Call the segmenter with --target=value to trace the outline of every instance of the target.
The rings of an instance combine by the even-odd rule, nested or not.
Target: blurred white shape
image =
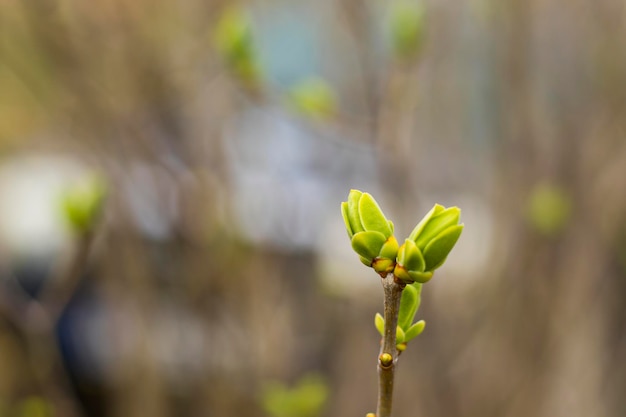
[[[225,136],[227,153],[234,178],[233,191],[236,210],[234,215],[243,237],[257,244],[271,245],[286,251],[316,249],[328,210],[339,213],[338,209],[341,196],[349,190],[351,184],[369,184],[375,182],[376,172],[373,147],[359,146],[329,135],[314,134],[302,124],[278,112],[267,110],[250,109],[237,119]]]
[[[488,274],[481,274],[488,268],[489,256],[492,251],[494,229],[492,212],[488,204],[477,196],[465,194],[456,196],[453,204],[461,208],[461,222],[465,224],[462,235],[446,261],[443,267],[456,277],[473,278],[477,276],[484,276]]]
[[[178,194],[177,185],[170,174],[159,166],[140,163],[135,163],[126,174],[126,180],[123,187],[124,194],[134,221],[140,231],[149,237],[158,240],[163,240],[170,237],[178,215]]]
[[[360,262],[357,255],[353,250],[341,215],[339,202],[335,202],[333,211],[328,213],[328,218],[324,224],[318,244],[318,272],[323,289],[331,294],[339,296],[351,296],[357,298],[361,297],[364,293],[373,294],[380,294],[381,288],[380,278],[373,269],[367,267]]]
[[[78,162],[69,158],[46,155],[16,157],[3,161],[0,167],[0,241],[6,254],[16,257],[41,258],[49,257],[62,250],[69,242],[69,236],[60,213],[60,195],[69,182],[79,177],[84,171]]]

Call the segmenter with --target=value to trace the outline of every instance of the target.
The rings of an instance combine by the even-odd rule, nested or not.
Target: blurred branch
[[[52,401],[59,415],[70,417],[79,417],[83,415],[80,405],[73,394],[70,381],[64,368],[63,361],[55,336],[55,328],[62,313],[81,282],[95,233],[91,231],[79,236],[77,246],[64,266],[62,265],[41,291],[40,299],[32,298],[12,274],[5,284],[8,291],[0,291],[0,306],[7,316],[24,337],[33,374],[42,392]]]

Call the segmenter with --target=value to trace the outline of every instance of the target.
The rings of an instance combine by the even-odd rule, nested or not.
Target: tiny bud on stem
[[[387,353],[384,353],[380,355],[379,359],[381,366],[385,367],[389,367],[393,362],[393,358],[391,354]]]

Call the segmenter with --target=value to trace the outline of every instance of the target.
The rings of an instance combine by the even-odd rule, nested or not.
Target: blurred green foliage
[[[336,111],[337,107],[337,97],[335,92],[331,86],[323,79],[316,77],[310,77],[294,85],[288,92],[289,103],[295,110],[303,115],[315,120],[320,121],[331,118]]]
[[[567,193],[560,187],[554,184],[544,182],[537,185],[532,189],[528,202],[527,212],[528,220],[532,227],[540,233],[547,236],[552,236],[558,234],[567,226],[571,212],[571,201]]]
[[[17,406],[17,410],[15,414],[16,417],[53,417],[54,415],[52,407],[50,403],[43,398],[38,396],[31,396],[21,401]]]
[[[79,233],[85,233],[92,229],[102,210],[106,192],[106,188],[103,178],[93,175],[84,179],[80,182],[68,188],[61,197],[61,208],[63,217],[72,230]]]
[[[320,375],[314,374],[308,374],[303,377],[291,388],[280,382],[274,381],[269,383],[264,389],[262,395],[262,402],[265,412],[272,417],[312,417],[320,415],[328,399],[329,390],[326,382]]]
[[[404,0],[395,0],[389,4],[390,9],[389,18],[389,31],[391,43],[394,53],[397,58],[404,59],[414,57],[419,51],[423,43],[424,36],[425,12],[424,5],[420,2]]]
[[[223,11],[218,21],[213,33],[216,48],[222,55],[226,63],[236,76],[240,78],[243,82],[251,86],[256,85],[261,77],[261,70],[254,42],[250,19],[248,15],[242,8],[235,6],[230,6]]]

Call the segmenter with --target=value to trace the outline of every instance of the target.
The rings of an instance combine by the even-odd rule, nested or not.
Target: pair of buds
[[[398,279],[407,284],[428,282],[432,277],[435,269],[439,268],[444,262],[460,236],[464,225],[459,223],[461,211],[458,207],[445,208],[437,203],[417,225],[401,246],[393,235],[394,229],[393,223],[386,218],[378,204],[370,194],[351,189],[347,201],[341,204],[342,214],[353,249],[359,256],[362,263],[372,268],[383,277],[391,273]]]

